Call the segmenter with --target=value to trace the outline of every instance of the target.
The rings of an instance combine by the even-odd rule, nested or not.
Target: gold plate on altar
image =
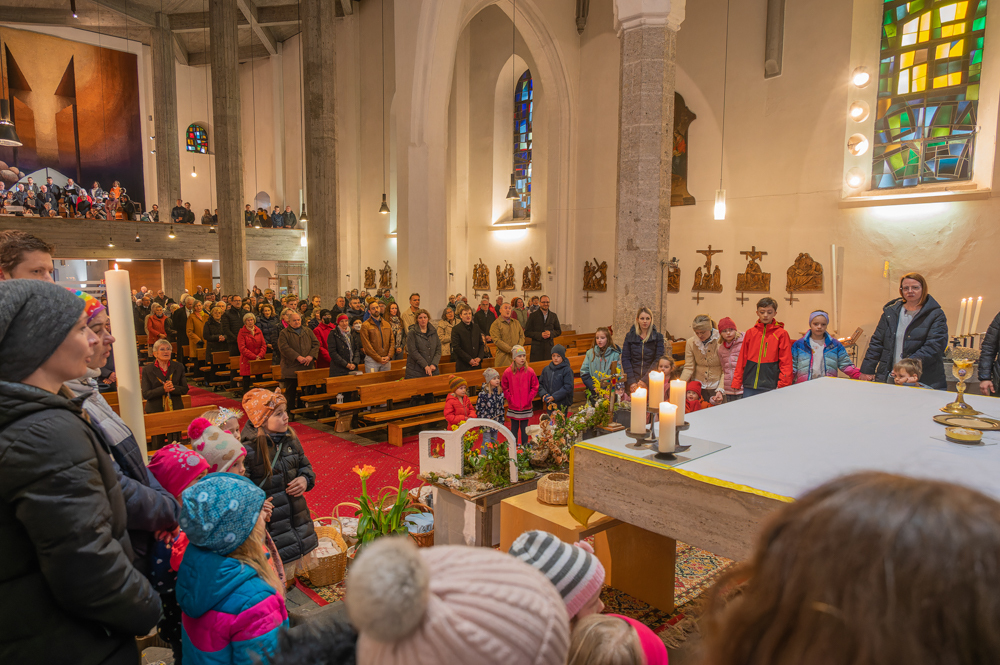
[[[986,431],[1000,431],[1000,420],[979,416],[951,415],[939,415],[932,417],[935,421],[946,426],[972,429]]]

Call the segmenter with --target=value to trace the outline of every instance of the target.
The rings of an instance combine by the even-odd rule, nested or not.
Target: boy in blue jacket
[[[542,399],[543,404],[548,408],[553,405],[566,413],[573,402],[574,390],[574,376],[565,355],[565,347],[561,345],[555,345],[552,350],[552,362],[543,369],[539,383],[539,395]]]

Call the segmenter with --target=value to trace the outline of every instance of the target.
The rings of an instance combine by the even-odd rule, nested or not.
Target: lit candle
[[[659,406],[659,442],[658,449],[660,453],[670,453],[674,452],[676,445],[676,415],[678,411],[677,407],[670,402],[662,402]]]
[[[631,398],[631,409],[630,432],[636,434],[645,433],[646,427],[647,391],[640,387],[633,392]]]
[[[971,326],[971,333],[973,334],[977,333],[980,314],[982,306],[983,300],[982,296],[978,297],[978,298],[974,315]]]
[[[652,370],[649,374],[649,384],[648,399],[649,405],[654,406],[664,402],[664,373]]]
[[[964,335],[969,336],[972,324],[973,310],[973,298],[968,296],[967,301],[967,308],[966,313]]]
[[[685,422],[684,416],[685,412],[686,386],[686,382],[682,380],[672,380],[670,383],[670,389],[669,402],[677,407],[676,420],[677,426],[683,426]]]
[[[963,327],[965,319],[967,301],[964,297],[961,301],[956,333],[956,336],[960,336],[963,335]]]
[[[147,449],[138,361],[134,343],[136,335],[132,313],[133,307],[128,271],[112,270],[105,272],[105,282],[111,328],[118,341],[113,347],[120,413],[121,418],[132,432],[142,452],[142,460],[147,459]]]

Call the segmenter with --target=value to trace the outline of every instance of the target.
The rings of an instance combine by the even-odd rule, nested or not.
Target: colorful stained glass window
[[[206,155],[208,151],[208,141],[207,132],[201,125],[193,124],[187,128],[186,145],[186,150],[192,152],[198,152]]]
[[[531,203],[531,165],[532,143],[533,91],[530,69],[526,70],[516,84],[514,92],[514,112],[513,155],[515,182],[520,198],[513,201],[513,219],[530,219]]]
[[[987,0],[884,0],[878,96],[874,139],[872,189],[907,187],[971,179],[977,126],[977,114],[984,43]]]

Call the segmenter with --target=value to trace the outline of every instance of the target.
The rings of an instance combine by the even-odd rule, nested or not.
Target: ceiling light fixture
[[[114,248],[115,246],[111,237],[109,237],[109,241],[107,245],[108,248]]]
[[[721,141],[720,148],[720,183],[716,195],[714,209],[714,219],[717,221],[725,220],[727,211],[726,200],[726,191],[723,187],[724,159],[725,117],[728,68],[728,33],[730,13],[730,2],[727,0],[727,8],[724,56],[724,74],[723,97]]]
[[[140,236],[138,230],[137,230],[135,238],[135,242],[138,243],[142,242],[141,241]]]
[[[10,108],[10,101],[5,97],[0,99],[0,146],[15,147],[19,147],[23,145],[17,134],[14,124],[11,119]],[[8,91],[5,70],[2,63],[0,63],[0,81],[3,85],[2,91]],[[2,59],[6,62],[6,56]]]
[[[74,18],[78,18],[78,16],[76,6],[76,0],[70,0],[70,6],[73,19]]]
[[[173,224],[171,224],[168,235],[168,238],[172,239],[176,238],[176,234],[175,236]]]
[[[383,169],[383,187],[382,202],[379,211],[380,214],[389,214],[390,210],[387,204],[386,187],[386,169],[385,146],[385,109],[384,105],[385,71],[385,52],[384,29],[384,0],[380,0],[381,55],[382,72],[381,91],[381,106],[380,111],[382,122],[382,147]],[[305,242],[303,238],[303,246],[305,246]]]
[[[195,178],[197,177],[196,168],[197,167],[193,166],[192,167],[191,177]]]
[[[297,1],[297,17],[299,32],[299,82],[300,86],[299,95],[300,103],[303,103],[305,98],[304,93],[303,68],[304,53],[302,23],[301,18],[301,0]],[[300,145],[302,149],[301,156],[300,171],[301,185],[305,185],[305,148],[303,132],[303,122],[299,122],[300,128]],[[300,187],[301,208],[300,211],[299,222],[304,224],[309,221],[306,208],[306,203],[302,188]]]
[[[869,84],[871,76],[864,66],[859,66],[852,72],[851,80],[854,85],[859,88],[864,88]]]
[[[516,54],[516,0],[512,1],[512,56],[511,60],[512,64],[512,89],[516,92],[516,63],[514,57]],[[513,162],[514,157],[512,155],[512,169],[510,186],[506,198],[508,200],[520,200],[520,196],[517,190],[515,175],[515,166]]]

